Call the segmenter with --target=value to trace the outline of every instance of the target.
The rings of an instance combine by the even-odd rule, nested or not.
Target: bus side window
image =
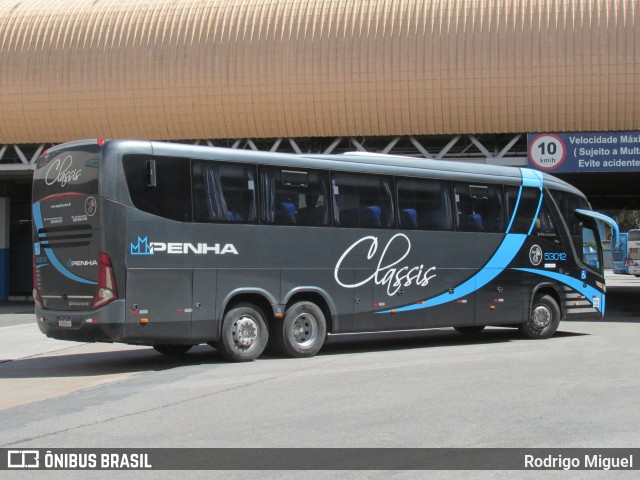
[[[255,223],[257,216],[255,178],[255,166],[238,165],[200,161],[195,161],[193,167],[194,218],[196,222]]]
[[[261,167],[259,172],[261,196],[261,219],[263,223],[281,225],[325,226],[329,225],[328,178],[328,172],[293,170],[295,169],[282,169],[278,167]]]
[[[346,174],[334,174],[332,179],[335,222],[336,226],[359,228],[395,228],[395,219],[392,196],[393,188],[392,181],[388,178],[372,175]]]
[[[417,229],[439,231],[453,230],[453,219],[451,209],[450,182],[445,181],[402,178],[397,178],[397,185],[399,220],[400,229]]]
[[[536,219],[532,233],[533,235],[545,240],[555,243],[557,245],[562,245],[562,241],[546,201],[543,201],[538,215]]]
[[[597,271],[601,271],[601,265],[599,253],[600,250],[597,245],[597,236],[594,226],[582,224],[581,227],[582,262]]]
[[[454,186],[458,227],[459,231],[502,233],[506,228],[504,214],[503,189],[501,185],[484,185],[476,184],[456,183]]]
[[[506,192],[508,211],[508,218],[511,223],[511,227],[508,233],[528,234],[530,230],[540,203],[541,192],[539,188],[525,187],[521,189],[518,187],[507,186]]]
[[[591,208],[586,200],[572,193],[553,189],[549,189],[553,198],[567,226],[571,238],[577,251],[581,249],[582,222],[575,214],[575,209],[581,209],[590,210]]]

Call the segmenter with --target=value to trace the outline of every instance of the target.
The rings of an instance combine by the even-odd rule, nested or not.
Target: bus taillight
[[[38,309],[43,307],[40,293],[38,287],[38,282],[36,264],[36,258],[33,254],[32,268],[33,280],[33,289],[32,294],[35,304]]]
[[[99,308],[117,299],[117,291],[115,277],[110,258],[106,253],[100,253],[99,258],[98,282],[97,291],[94,299],[93,308]]]

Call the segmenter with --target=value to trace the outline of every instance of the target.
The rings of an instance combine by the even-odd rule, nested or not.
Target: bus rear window
[[[56,151],[49,152],[39,159],[34,175],[33,194],[34,200],[39,200],[49,196],[67,193],[77,193],[94,195],[98,193],[98,170],[100,159],[100,148],[95,144],[87,144]]]

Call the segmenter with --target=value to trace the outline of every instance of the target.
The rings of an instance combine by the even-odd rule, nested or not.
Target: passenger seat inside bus
[[[371,206],[341,210],[339,213],[340,226],[345,227],[377,228],[381,226],[381,216],[382,212],[380,207],[372,205]]]
[[[284,202],[277,205],[275,213],[275,223],[287,225],[296,223],[296,208],[294,204],[290,202]]]
[[[439,209],[431,209],[428,211],[420,211],[418,217],[418,226],[423,229],[436,231],[449,230],[451,229],[451,221],[446,211],[443,211]]]
[[[322,206],[316,207],[303,207],[298,210],[297,215],[297,224],[301,225],[312,226],[319,226],[326,225],[327,223],[326,207]]]
[[[461,224],[460,226],[463,231],[483,231],[483,223],[481,215],[477,213],[470,213],[472,214],[463,215],[461,218]]]
[[[370,227],[376,228],[381,226],[381,215],[382,211],[379,206],[368,206],[363,209],[362,216],[362,227]]]
[[[230,222],[240,222],[243,220],[241,215],[238,213],[237,212],[227,211],[227,220]]]
[[[417,216],[417,211],[411,208],[407,208],[400,211],[400,223],[402,228],[414,229],[418,229]]]

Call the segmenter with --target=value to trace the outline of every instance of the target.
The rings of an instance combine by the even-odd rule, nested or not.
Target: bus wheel
[[[167,344],[166,344],[157,344],[152,347],[158,352],[164,355],[173,356],[180,356],[186,354],[192,347],[192,345]]]
[[[476,335],[482,332],[485,328],[485,326],[464,326],[462,327],[454,327],[455,330],[460,333],[466,335]]]
[[[318,353],[325,341],[327,330],[325,317],[321,309],[313,303],[305,301],[301,301],[288,308],[283,318],[276,320],[274,331],[275,346],[280,353],[293,357],[311,357]]]
[[[217,344],[220,353],[226,358],[233,361],[250,361],[260,356],[263,352],[266,346],[268,339],[268,331],[263,312],[257,306],[250,304],[240,304],[226,313],[223,320],[221,337]]]
[[[561,315],[560,309],[554,298],[548,295],[535,296],[528,320],[526,322],[519,325],[519,330],[521,334],[530,339],[539,339],[548,338],[554,335],[559,326]]]

